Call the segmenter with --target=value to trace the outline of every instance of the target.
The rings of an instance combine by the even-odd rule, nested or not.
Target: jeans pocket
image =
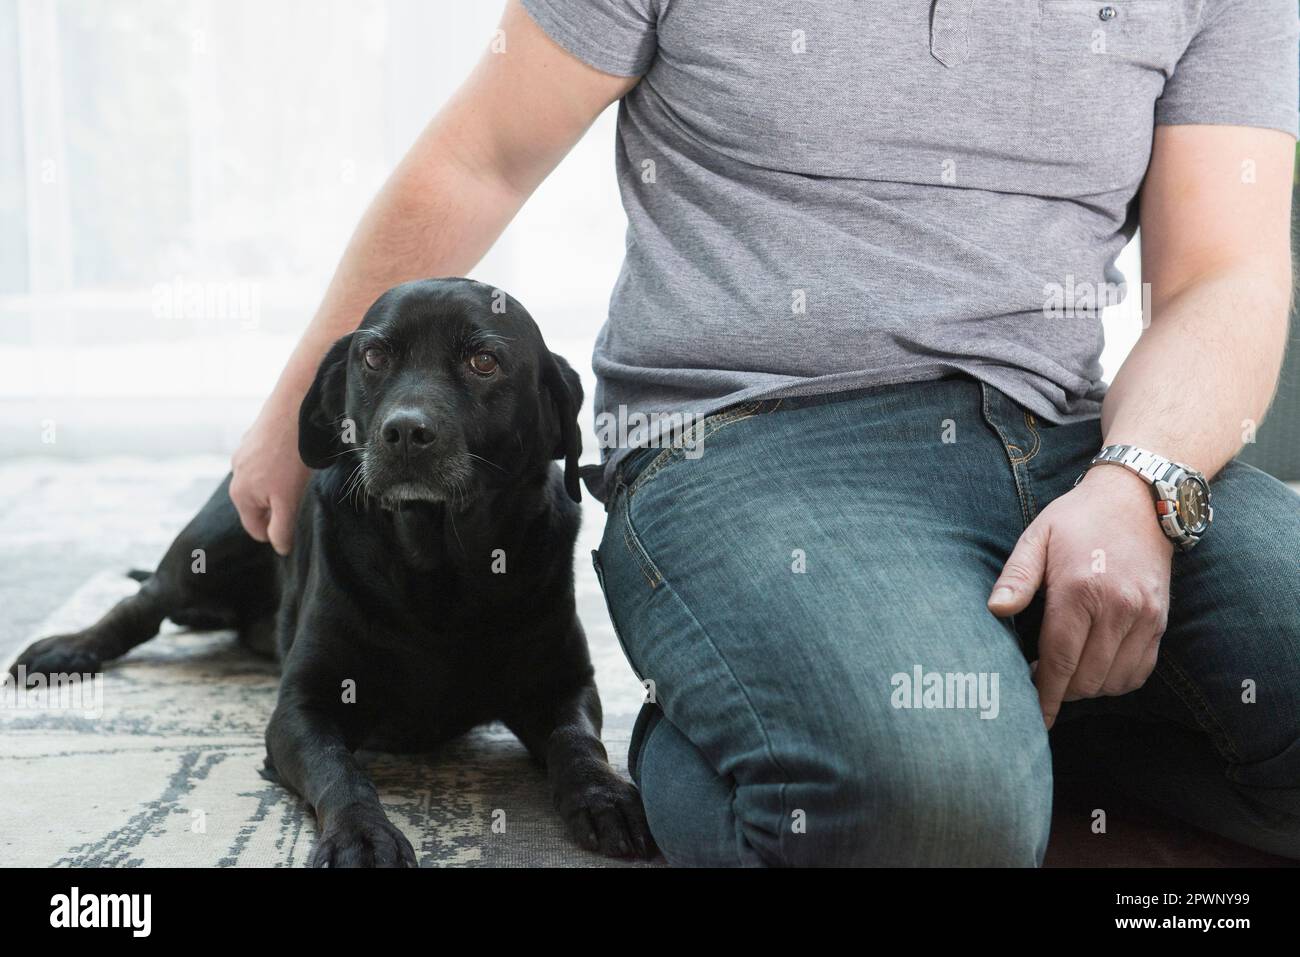
[[[781,405],[782,399],[770,400],[754,400],[738,404],[708,415],[683,432],[678,441],[662,449],[660,453],[649,460],[626,488],[630,496],[669,466],[686,459],[704,455],[706,440],[725,427],[763,413],[774,411]]]
[[[638,679],[644,684],[645,680],[631,653],[624,639],[614,612],[613,603],[610,598],[604,570],[598,550],[594,548],[591,553],[594,569],[605,603],[606,610],[615,636],[631,669]]]
[[[651,591],[657,589],[664,580],[663,576],[642,543],[632,523],[631,514],[631,496],[629,491],[620,496],[613,520],[618,523],[618,533],[622,538],[630,557],[634,560]]]

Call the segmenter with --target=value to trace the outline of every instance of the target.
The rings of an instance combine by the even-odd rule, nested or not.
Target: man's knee
[[[1050,827],[1052,796],[1051,760],[1045,733],[1026,736],[991,747],[987,735],[970,737],[956,733],[936,747],[933,741],[919,742],[915,750],[900,740],[895,748],[867,741],[850,753],[827,755],[824,761],[793,756],[786,762],[802,772],[783,784],[740,785],[734,805],[743,831],[765,863],[790,866],[1039,866],[1045,853]]]
[[[659,712],[638,727],[645,737],[633,745],[637,753],[629,758],[629,766],[640,789],[647,818],[653,837],[668,862],[677,866],[706,867],[761,866],[763,862],[743,838],[734,809],[735,781],[717,773],[697,747]]]
[[[998,716],[987,720],[971,710],[876,710],[859,696],[847,696],[845,707],[795,712],[741,749],[706,755],[665,717],[646,736],[637,765],[651,828],[670,862],[681,864],[940,866],[1036,866],[1042,862],[1050,829],[1052,782],[1050,749],[1030,684],[1002,683],[1018,707],[1005,700]]]

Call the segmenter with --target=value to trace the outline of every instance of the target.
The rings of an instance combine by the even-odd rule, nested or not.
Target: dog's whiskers
[[[467,499],[467,492],[464,482],[464,476],[460,474],[455,474],[449,477],[451,498],[446,513],[453,532],[460,547],[461,553],[465,555],[465,547],[455,522],[455,512],[462,507]]]
[[[369,493],[370,485],[370,458],[362,458],[360,475],[352,490],[352,498],[356,507],[360,510],[364,510],[368,505],[370,497]]]
[[[339,495],[339,502],[350,501],[359,509],[363,509],[365,505],[369,500],[369,458],[362,458],[350,473]],[[363,451],[365,447],[358,447],[355,451]]]
[[[341,490],[338,499],[340,503],[346,499],[353,483],[365,462],[359,462],[350,473]]]
[[[504,474],[507,470],[495,463],[481,456],[471,452],[466,451],[466,455],[471,458],[482,462],[496,469]]]

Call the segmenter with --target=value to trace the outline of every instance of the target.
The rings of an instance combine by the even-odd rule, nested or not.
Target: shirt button
[[[1107,5],[1101,8],[1099,12],[1099,18],[1103,21],[1108,21],[1112,20],[1116,17],[1118,12],[1114,6]]]

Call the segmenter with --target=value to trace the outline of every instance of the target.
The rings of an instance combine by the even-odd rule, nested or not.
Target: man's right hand
[[[310,473],[299,457],[297,442],[297,415],[278,415],[269,404],[244,436],[232,459],[233,476],[230,487],[230,495],[246,531],[256,540],[270,543],[277,553],[285,556],[290,551],[298,506]]]
[[[247,533],[285,555],[291,547],[297,508],[310,473],[299,459],[297,444],[298,405],[330,343],[356,328],[367,308],[386,289],[413,278],[466,275],[496,240],[523,203],[606,107],[631,90],[639,78],[605,74],[569,53],[549,37],[516,0],[509,0],[498,31],[509,38],[508,55],[485,48],[478,66],[445,105],[396,168],[358,226],[320,306],[273,394],[234,454],[230,495]]]

